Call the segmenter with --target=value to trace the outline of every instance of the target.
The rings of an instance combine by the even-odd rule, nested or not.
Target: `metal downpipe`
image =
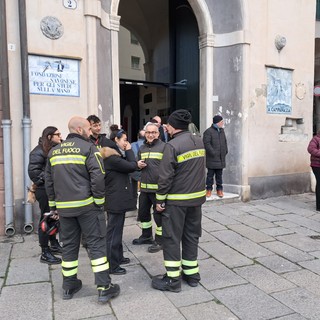
[[[31,148],[31,131],[30,108],[29,85],[29,74],[28,61],[27,34],[26,11],[26,0],[19,0],[19,14],[20,36],[21,60],[22,89],[23,105],[23,117],[22,121],[23,135],[23,156],[24,166],[23,164],[24,172],[24,202],[25,220],[24,231],[27,233],[31,233],[33,230],[32,205],[27,202],[27,188],[30,184],[30,180],[28,174],[28,169],[29,155]]]
[[[2,120],[3,136],[4,161],[4,169],[5,191],[5,205],[4,203],[5,211],[5,219],[6,223],[5,228],[5,234],[8,236],[12,236],[15,234],[15,230],[13,220],[14,215],[13,194],[12,164],[11,141],[11,130],[12,120]]]
[[[5,234],[8,236],[13,236],[16,231],[14,225],[14,211],[13,188],[12,165],[12,154],[11,131],[10,108],[9,82],[8,65],[7,40],[6,17],[6,9],[5,0],[0,0],[0,64],[1,68],[0,81],[0,94],[2,110],[3,114],[2,118],[3,139],[4,183],[4,198],[5,220]]]
[[[31,147],[30,143],[31,125],[31,120],[26,118],[22,119],[23,135],[24,157],[24,186],[25,184],[24,193],[24,199],[25,218],[24,231],[27,233],[31,233],[34,229],[33,225],[32,212],[32,204],[31,204],[26,201],[27,197],[27,192],[28,194],[27,188],[30,184],[30,179],[28,175],[28,167],[29,155]]]

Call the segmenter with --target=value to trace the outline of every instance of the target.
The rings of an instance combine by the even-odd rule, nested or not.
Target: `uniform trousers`
[[[111,271],[120,266],[120,264],[123,258],[123,247],[122,243],[123,231],[125,219],[125,212],[121,213],[116,213],[107,211],[107,235],[106,239],[107,249],[107,255],[110,266]]]
[[[146,223],[152,222],[151,221],[151,207],[153,210],[153,215],[157,228],[156,232],[155,239],[157,243],[161,244],[161,228],[162,230],[161,214],[155,210],[156,206],[156,195],[155,193],[145,192],[141,191],[139,198],[139,204],[138,219],[142,224],[142,226]],[[152,236],[152,224],[148,227],[142,227],[142,237],[148,238]]]
[[[195,206],[193,207],[166,205],[165,211],[162,212],[162,241],[163,253],[168,276],[171,274],[178,274],[179,266],[181,266],[181,258],[183,271],[189,268],[188,265],[191,265],[191,269],[196,271],[194,273],[184,272],[191,278],[199,280],[199,274],[196,270],[198,267],[197,260],[199,239],[201,236],[202,231],[201,226],[201,219],[202,217],[201,206]],[[182,254],[181,251],[180,242],[182,245]],[[184,267],[184,261],[186,261],[186,265]]]
[[[91,261],[103,261],[103,265],[107,263],[106,252],[106,222],[103,208],[96,207],[78,216],[72,217],[59,216],[61,231],[61,239],[63,243],[62,265],[70,263],[77,268],[78,264],[78,257],[80,244],[81,234],[85,236],[89,257]],[[108,268],[106,266],[103,271],[98,272],[94,272],[95,280],[95,284],[99,286],[108,286],[111,281]],[[63,276],[63,289],[65,290],[72,289],[78,285],[77,274],[73,276]]]
[[[39,243],[42,248],[47,247],[48,247],[48,243],[49,239],[52,240],[56,240],[56,236],[54,235],[49,236],[47,233],[42,231],[41,227],[40,222],[44,217],[44,213],[46,213],[50,212],[50,208],[48,202],[48,198],[46,193],[45,188],[39,187],[37,187],[35,193],[36,200],[38,201],[41,215],[40,214],[40,219],[38,227],[38,231]]]

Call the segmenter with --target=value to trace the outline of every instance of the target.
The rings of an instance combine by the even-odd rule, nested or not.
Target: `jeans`
[[[206,182],[206,190],[211,190],[213,189],[214,177],[215,175],[216,189],[217,190],[223,190],[223,184],[222,173],[223,169],[212,169],[208,168]]]

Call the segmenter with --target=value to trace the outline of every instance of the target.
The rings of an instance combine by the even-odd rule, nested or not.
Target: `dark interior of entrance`
[[[125,28],[134,33],[144,50],[146,61],[145,79],[148,83],[149,91],[145,91],[146,85],[140,81],[138,85],[136,79],[120,80],[120,91],[121,123],[125,130],[129,130],[128,134],[132,141],[136,140],[137,133],[144,123],[150,120],[154,114],[150,110],[150,106],[157,109],[157,115],[161,116],[164,124],[166,123],[167,117],[172,111],[181,108],[188,109],[192,114],[194,123],[199,127],[199,47],[198,40],[199,34],[197,22],[193,12],[187,0],[121,0],[119,6],[119,14],[121,18],[121,23]],[[128,126],[128,120],[125,114],[129,105],[132,109],[132,123]]]

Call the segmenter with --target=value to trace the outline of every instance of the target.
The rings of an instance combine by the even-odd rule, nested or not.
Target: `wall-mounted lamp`
[[[284,36],[278,35],[277,35],[275,39],[275,45],[278,51],[281,51],[286,44],[286,38]]]

